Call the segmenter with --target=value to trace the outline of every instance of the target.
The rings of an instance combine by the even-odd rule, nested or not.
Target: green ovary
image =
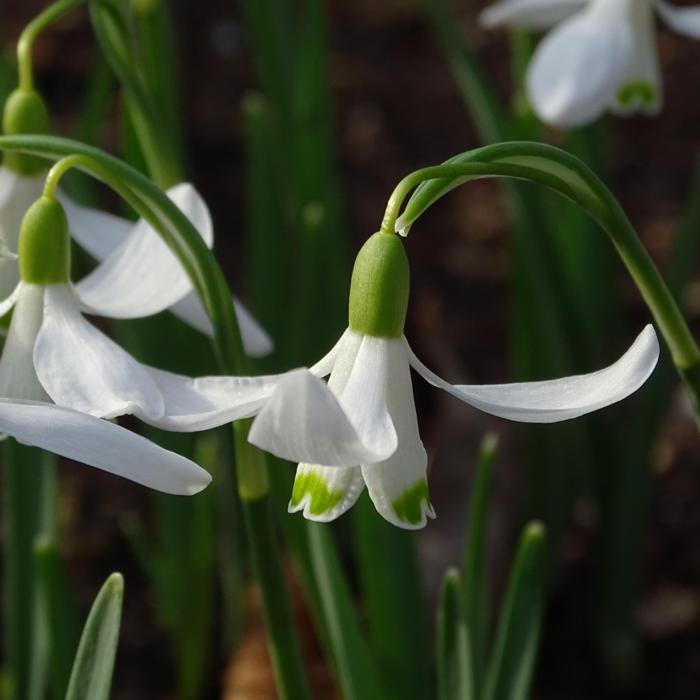
[[[647,105],[653,105],[656,99],[656,90],[652,84],[640,81],[636,81],[625,84],[618,92],[618,100],[622,105],[629,106],[634,102],[635,98],[639,98],[641,102]]]
[[[332,490],[328,487],[325,479],[319,473],[312,471],[308,471],[297,475],[295,479],[291,501],[292,507],[297,508],[308,494],[309,498],[308,511],[310,514],[318,516],[328,512],[340,502],[343,496],[342,491]]]
[[[430,500],[427,479],[421,479],[407,489],[396,499],[391,503],[397,517],[404,522],[415,525],[421,522],[423,518],[423,502],[430,506]]]

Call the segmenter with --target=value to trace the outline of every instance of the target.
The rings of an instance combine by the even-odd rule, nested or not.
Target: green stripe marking
[[[420,523],[423,519],[423,501],[429,506],[430,502],[429,492],[427,480],[423,478],[416,482],[402,493],[399,497],[392,502],[392,506],[397,517],[404,522],[414,525]]]
[[[291,499],[292,507],[297,508],[308,494],[309,498],[308,513],[318,516],[328,512],[339,503],[344,495],[342,491],[330,489],[324,477],[316,471],[306,471],[296,475]]]
[[[656,92],[655,88],[652,84],[641,81],[633,81],[622,86],[618,93],[617,99],[623,105],[628,106],[634,102],[635,98],[639,98],[642,103],[649,105],[653,105],[656,98]]]

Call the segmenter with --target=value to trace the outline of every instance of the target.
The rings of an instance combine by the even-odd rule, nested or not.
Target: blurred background
[[[327,29],[317,57],[305,55],[317,74],[302,139],[293,119],[285,125],[282,92],[305,89],[275,77],[264,36],[289,42],[276,48],[280,67],[297,59],[312,21],[300,13],[295,37],[281,30],[270,1],[269,35],[256,24],[255,9],[233,0],[166,3],[173,30],[172,75],[185,171],[209,204],[215,224],[215,251],[235,293],[248,302],[285,350],[261,365],[263,369],[313,363],[342,329],[351,261],[365,238],[378,229],[388,196],[403,175],[484,143],[429,11],[438,3],[398,0],[321,3]],[[500,597],[517,536],[527,517],[544,518],[551,535],[549,591],[533,697],[541,700],[611,698],[684,700],[697,697],[700,681],[700,441],[674,375],[666,369],[664,387],[645,386],[636,396],[577,427],[527,429],[474,411],[413,377],[421,431],[429,456],[431,494],[439,518],[416,536],[429,630],[444,569],[460,561],[476,455],[485,431],[499,436],[490,513],[490,552],[494,600]],[[545,200],[530,225],[549,230],[555,254],[542,258],[555,277],[570,273],[578,282],[537,293],[539,269],[523,262],[534,242],[513,246],[513,221],[503,184],[483,179],[458,189],[432,208],[413,228],[406,244],[413,275],[406,336],[425,363],[450,382],[491,383],[597,369],[617,358],[651,317],[602,233],[575,213],[569,204],[525,187],[526,196]],[[184,517],[167,497],[154,499],[140,487],[72,463],[60,468],[60,545],[81,619],[105,576],[117,569],[126,575],[124,618],[112,696],[117,700],[187,697],[176,685],[182,662],[162,595],[162,578],[185,577],[169,558],[168,519],[195,524],[207,548],[222,547],[210,531],[220,527],[210,493]],[[573,135],[537,128],[540,139],[575,150],[596,169],[621,202],[655,261],[667,272],[673,264],[678,237],[692,194],[700,195],[694,173],[700,140],[700,45],[659,26],[658,38],[665,92],[664,109],[658,117],[610,118]],[[36,84],[50,106],[55,133],[91,142],[125,158],[132,144],[117,84],[100,52],[86,11],[78,9],[40,37],[35,48]],[[255,595],[241,580],[233,583],[247,605],[222,614],[222,581],[207,574],[202,588],[183,579],[179,595],[191,621],[204,618],[205,657],[199,663],[196,697],[235,700],[275,697]],[[523,113],[512,69],[515,40],[504,31],[481,31],[475,18],[486,3],[467,0],[442,4],[453,30],[480,66],[488,87],[505,108]],[[296,246],[290,256],[278,238],[258,234],[265,215],[280,208],[316,247],[339,260],[322,304],[287,314],[285,293],[318,295]],[[46,5],[39,0],[1,0],[0,35],[4,48],[0,93],[14,87],[14,43],[24,25]],[[304,608],[294,565],[288,565],[307,660],[318,697],[338,697]],[[677,287],[696,330],[700,306],[700,279],[691,246]],[[171,320],[159,332],[159,365],[182,369],[182,358],[169,357],[182,332]],[[563,314],[564,346],[588,351],[548,362],[560,340],[537,323],[551,313]],[[336,529],[351,581],[358,584],[346,514]],[[286,265],[285,282],[277,297],[255,273],[266,266]],[[570,251],[569,268],[556,266],[557,242],[578,231],[584,252]],[[116,211],[120,205],[103,191],[76,180],[75,191]],[[142,561],[160,552],[165,563],[156,577]],[[318,337],[305,341],[304,319],[320,322]],[[223,621],[238,618],[234,651]],[[562,301],[573,303],[554,313],[546,300]],[[159,0],[141,0],[145,12]],[[619,452],[634,454],[624,465]]]

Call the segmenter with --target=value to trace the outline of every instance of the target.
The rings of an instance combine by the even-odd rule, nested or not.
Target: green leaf
[[[507,592],[502,608],[493,652],[488,668],[482,700],[528,700],[535,659],[537,652],[543,609],[546,562],[545,553],[545,530],[539,522],[532,522],[526,527],[521,539],[509,580]]]
[[[470,650],[470,636],[461,603],[463,584],[457,569],[448,569],[443,579],[438,610],[437,627],[437,679],[439,700],[475,700],[479,697],[475,689],[473,674],[474,667]]]
[[[489,565],[487,548],[488,544],[488,519],[494,459],[497,447],[497,437],[490,433],[484,439],[481,446],[470,498],[467,537],[462,567],[463,575],[461,579],[461,604],[468,631],[474,694],[477,698],[481,692],[489,637]]]
[[[388,697],[380,682],[378,670],[363,638],[358,624],[356,612],[352,606],[350,593],[327,526],[322,524],[308,523],[307,528],[313,566],[334,664],[338,681],[344,700],[383,700]]]
[[[66,700],[109,700],[113,669],[117,648],[121,617],[124,583],[120,573],[110,575],[96,597],[83,630],[71,675]]]
[[[64,698],[66,693],[70,676],[72,663],[78,644],[79,636],[78,619],[74,601],[69,588],[64,565],[60,557],[54,538],[45,533],[36,539],[34,549],[38,587],[42,605],[41,609],[46,622],[49,668],[49,684],[54,698]]]
[[[368,497],[365,493],[353,509],[355,541],[363,601],[366,608],[371,641],[389,698],[425,700],[428,696],[429,656],[426,646],[427,633],[423,614],[424,600],[415,542],[415,533],[396,528],[378,515]]]

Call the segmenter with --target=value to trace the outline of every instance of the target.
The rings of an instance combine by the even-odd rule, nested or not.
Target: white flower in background
[[[256,415],[248,440],[275,455],[300,462],[289,507],[290,512],[302,510],[305,517],[323,522],[335,519],[353,505],[366,485],[377,511],[392,524],[409,529],[424,527],[427,517],[435,517],[426,480],[427,457],[420,438],[412,391],[411,366],[428,382],[476,408],[510,420],[547,423],[571,419],[620,401],[640,387],[652,372],[658,358],[659,347],[653,327],[647,326],[631,347],[615,364],[591,374],[540,382],[476,386],[452,385],[428,370],[413,354],[403,334],[408,297],[408,265],[401,241],[396,235],[374,234],[359,253],[354,269],[350,297],[349,327],[329,354],[308,370],[300,369],[277,376],[243,379],[232,390],[227,410],[231,416],[237,405],[239,418]],[[330,375],[327,386],[320,378]]]
[[[62,193],[60,197],[67,214],[71,236],[101,264],[76,288],[85,308],[112,318],[129,319],[149,316],[167,309],[200,332],[213,336],[211,323],[181,264],[156,232],[143,220],[134,223],[126,219],[76,204]],[[19,276],[16,259],[20,226],[26,211],[42,195],[47,165],[42,159],[22,153],[10,151],[4,154],[4,164],[0,166],[0,299],[16,298]],[[49,133],[49,119],[43,99],[36,91],[19,88],[10,94],[3,109],[3,132],[15,135]],[[192,184],[183,183],[167,190],[167,194],[194,226],[210,249],[213,245],[213,225],[207,206]],[[235,297],[233,301],[239,323],[244,349],[250,356],[264,356],[273,350],[270,338]]]
[[[231,408],[231,397],[237,395],[238,387],[247,385],[250,381],[224,377],[192,379],[143,365],[84,318],[79,307],[80,302],[69,280],[70,264],[70,244],[67,231],[68,223],[62,207],[57,200],[42,196],[28,210],[22,223],[19,241],[19,268],[21,280],[14,294],[0,306],[0,315],[15,307],[0,361],[0,397],[34,401],[50,400],[62,406],[98,417],[111,419],[126,414],[133,415],[153,426],[182,431],[203,430],[235,419],[240,411],[237,405]]]
[[[526,88],[529,101],[540,119],[549,124],[561,127],[576,127],[593,121],[607,109],[620,114],[639,112],[654,114],[661,108],[662,87],[654,33],[654,10],[675,31],[700,40],[700,6],[678,8],[663,0],[499,0],[482,12],[480,20],[484,27],[508,26],[541,29],[553,28],[539,44],[527,69]]]

